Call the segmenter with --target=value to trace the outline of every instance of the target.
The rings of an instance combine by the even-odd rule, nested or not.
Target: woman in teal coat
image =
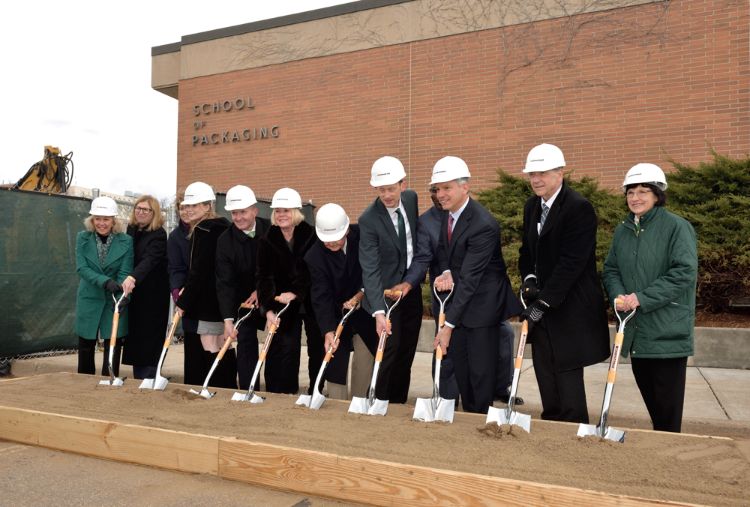
[[[108,197],[103,196],[92,200],[90,215],[84,222],[86,229],[77,235],[76,250],[76,263],[80,281],[77,293],[75,329],[79,337],[78,373],[95,374],[94,360],[96,341],[99,334],[104,340],[104,358],[108,357],[114,307],[111,295],[122,292],[121,284],[133,269],[133,245],[131,237],[122,232],[123,226],[117,221],[117,206],[114,200]],[[113,361],[116,377],[119,373],[119,363],[122,339],[127,333],[127,322],[126,313],[120,316],[117,332],[118,338]],[[109,376],[108,361],[104,359],[102,369],[102,376]]]
[[[616,228],[612,244],[603,269],[603,282],[611,300],[619,299],[617,311],[638,311],[625,330],[622,352],[623,357],[630,355],[633,374],[648,410],[655,430],[680,432],[684,399],[687,358],[693,354],[694,343],[695,298],[698,260],[695,231],[689,222],[665,209],[667,183],[663,171],[654,164],[636,164],[626,175],[623,187],[630,212],[625,220]]]

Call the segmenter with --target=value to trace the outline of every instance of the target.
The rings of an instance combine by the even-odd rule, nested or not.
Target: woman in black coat
[[[276,313],[291,301],[290,306],[281,317],[281,323],[268,352],[265,369],[266,391],[278,393],[295,394],[299,391],[299,371],[301,347],[301,330],[304,319],[309,359],[308,369],[311,389],[324,355],[323,341],[309,301],[310,276],[303,257],[316,239],[314,228],[305,222],[301,210],[301,198],[297,192],[289,188],[282,188],[275,193],[272,202],[271,227],[258,245],[257,274],[258,301],[269,323],[276,321]],[[281,301],[274,300],[277,295]]]
[[[225,339],[223,321],[219,307],[216,291],[215,267],[217,242],[219,237],[231,224],[226,218],[217,216],[213,207],[215,196],[209,185],[196,181],[187,187],[182,205],[186,210],[188,219],[191,225],[189,270],[187,279],[177,302],[177,309],[184,316],[198,320],[197,332],[200,338],[197,343],[185,341],[185,383],[195,385],[202,384]],[[212,387],[237,388],[236,371],[236,356],[234,350],[230,348],[221,360],[210,381]]]
[[[164,221],[158,201],[152,195],[141,196],[136,202],[126,232],[133,238],[134,254],[134,268],[123,284],[124,289],[134,290],[129,311],[129,334],[124,346],[123,363],[132,365],[134,378],[138,379],[155,377],[156,369],[166,330],[169,308],[169,289],[167,273],[166,242],[167,238],[166,233],[162,226]]]

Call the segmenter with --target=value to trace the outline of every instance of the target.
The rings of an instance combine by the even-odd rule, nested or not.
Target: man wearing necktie
[[[441,159],[434,166],[431,183],[437,190],[437,197],[443,209],[447,211],[443,218],[437,253],[440,274],[435,280],[435,287],[440,291],[450,290],[453,285],[454,291],[446,310],[445,326],[438,331],[434,343],[435,348],[440,347],[452,361],[464,412],[486,413],[493,402],[497,380],[498,348],[501,337],[501,323],[510,316],[519,314],[522,309],[511,288],[501,250],[501,233],[499,224],[487,210],[469,196],[469,168],[459,157],[448,156]]]
[[[535,196],[528,199],[524,208],[523,235],[519,261],[523,297],[528,307],[521,316],[529,322],[528,343],[532,344],[532,357],[543,406],[542,419],[585,423],[589,421],[585,392],[583,367],[605,360],[609,355],[609,337],[604,296],[596,269],[596,241],[597,219],[592,203],[566,185],[563,178],[564,156],[558,146],[542,144],[530,150],[523,173],[527,173]]]
[[[231,212],[233,225],[218,237],[216,251],[216,292],[222,317],[224,321],[225,336],[233,335],[237,342],[237,371],[240,389],[247,390],[258,358],[257,328],[263,330],[264,322],[262,316],[252,322],[246,322],[238,332],[234,331],[234,321],[241,303],[257,304],[256,281],[256,266],[258,239],[268,230],[270,224],[268,220],[257,217],[257,201],[253,192],[249,187],[238,185],[229,189],[226,195],[225,209]]]
[[[372,167],[370,185],[375,188],[378,196],[365,210],[359,218],[360,235],[359,254],[365,292],[363,306],[375,319],[378,336],[384,331],[389,333],[376,387],[376,397],[381,400],[388,400],[392,403],[405,403],[408,395],[412,364],[416,350],[422,318],[421,290],[407,291],[396,309],[391,315],[391,330],[387,331],[383,291],[394,287],[402,282],[416,250],[418,209],[417,193],[406,189],[404,168],[399,160],[390,156],[384,156],[375,161]]]

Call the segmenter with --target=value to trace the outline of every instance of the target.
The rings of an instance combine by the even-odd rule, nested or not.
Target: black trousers
[[[411,368],[415,355],[422,318],[422,307],[421,290],[416,288],[408,293],[391,314],[391,327],[392,333],[387,339],[383,358],[378,376],[376,387],[376,398],[383,400],[387,400],[391,403],[406,403],[410,386]]]
[[[311,394],[320,368],[325,354],[325,344],[324,337],[321,333],[317,322],[311,310],[308,313],[301,315],[305,330],[308,360],[308,371],[309,381],[307,394]],[[321,390],[323,386],[323,382],[321,382]]]
[[[184,338],[184,360],[185,384],[202,386],[218,354],[205,351],[202,346],[199,334],[186,332]],[[212,387],[237,389],[237,363],[235,351],[230,348],[219,363],[210,380],[208,385]]]
[[[78,373],[94,375],[96,370],[95,365],[95,353],[97,340],[91,340],[79,337],[78,356]],[[122,347],[124,337],[116,338],[116,343],[113,355],[113,368],[115,376],[119,376],[119,370]],[[104,348],[103,361],[101,373],[102,376],[109,376],[109,347],[110,339],[104,340]]]
[[[240,326],[237,339],[237,370],[239,381],[239,386],[241,390],[248,390],[259,356],[257,332],[256,328],[250,323],[245,326]],[[260,379],[260,375],[256,380],[255,389],[259,389]]]
[[[574,422],[588,424],[589,420],[584,384],[583,367],[561,372],[557,369],[549,335],[545,324],[543,320],[533,327],[532,359],[539,389],[543,408],[541,416],[542,420],[550,420]]]
[[[500,327],[496,326],[473,328],[467,328],[460,326],[453,330],[447,356],[452,362],[464,412],[481,413],[486,413],[493,402],[497,379],[497,361]]]
[[[290,394],[297,394],[299,390],[299,375],[301,348],[302,317],[298,315],[283,315],[284,327],[274,335],[267,354],[264,372],[264,376],[267,392]]]
[[[686,376],[687,357],[671,358],[631,358],[632,371],[651,418],[654,430],[680,433],[683,412]]]

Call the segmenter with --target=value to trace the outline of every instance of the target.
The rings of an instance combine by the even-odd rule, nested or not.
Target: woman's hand
[[[127,295],[131,293],[134,290],[135,286],[135,278],[129,275],[125,279],[122,284],[122,288],[124,293]]]

